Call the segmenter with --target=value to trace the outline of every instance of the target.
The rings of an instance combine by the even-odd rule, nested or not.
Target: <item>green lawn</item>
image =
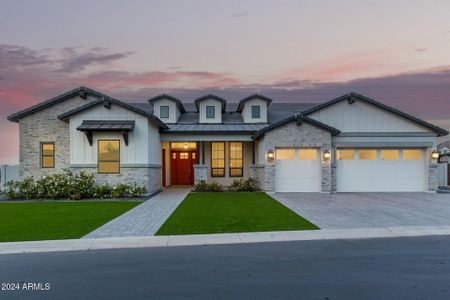
[[[14,203],[0,203],[0,242],[63,239],[79,238],[83,236],[112,219],[120,215],[139,204],[141,202],[113,202],[100,202],[36,202]]]
[[[305,230],[318,229],[318,227],[296,214],[266,194],[259,192],[225,192],[221,193],[190,193],[158,231],[157,235],[205,234],[212,233],[273,231],[294,230]]]

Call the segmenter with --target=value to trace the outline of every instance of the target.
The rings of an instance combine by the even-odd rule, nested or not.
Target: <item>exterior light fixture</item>
[[[323,153],[323,160],[325,161],[329,161],[331,157],[331,153],[330,150],[325,150]]]
[[[186,141],[184,144],[184,149],[187,149],[188,147],[188,145]]]
[[[433,150],[431,153],[431,157],[433,160],[437,160],[439,157],[439,152],[437,150]]]
[[[275,156],[274,152],[271,148],[267,153],[267,160],[269,161],[273,161],[273,160]]]

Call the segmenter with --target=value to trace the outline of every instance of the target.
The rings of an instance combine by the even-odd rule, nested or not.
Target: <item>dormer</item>
[[[178,120],[181,114],[185,112],[185,108],[180,100],[172,96],[166,94],[162,94],[152,98],[148,100],[153,107],[153,114],[165,123],[176,123]]]
[[[273,100],[263,95],[255,94],[242,99],[239,103],[237,110],[240,114],[241,112],[244,123],[267,123],[267,108]]]
[[[195,105],[199,114],[199,123],[222,123],[222,115],[225,111],[226,105],[226,100],[220,97],[215,95],[209,94],[196,99],[195,101]]]

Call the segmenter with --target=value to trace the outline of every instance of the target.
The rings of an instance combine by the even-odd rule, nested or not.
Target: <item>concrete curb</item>
[[[387,238],[440,235],[450,235],[450,226],[441,226],[439,227],[402,227],[380,228],[339,229],[321,230],[299,231],[264,232],[244,233],[207,234],[195,235],[161,236],[127,237],[84,239],[57,240],[22,242],[14,242],[0,243],[0,254],[28,253],[89,250],[133,248],[185,246],[206,245],[233,244],[250,243],[273,242],[292,241],[354,239]]]

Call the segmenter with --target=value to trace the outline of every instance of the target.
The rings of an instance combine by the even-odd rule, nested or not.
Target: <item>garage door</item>
[[[319,153],[318,149],[312,149],[299,148],[295,149],[276,149],[276,173],[275,184],[277,192],[318,192],[320,189],[320,166]]]
[[[337,162],[337,192],[359,192],[424,191],[425,157],[423,149],[338,149],[336,156]]]

